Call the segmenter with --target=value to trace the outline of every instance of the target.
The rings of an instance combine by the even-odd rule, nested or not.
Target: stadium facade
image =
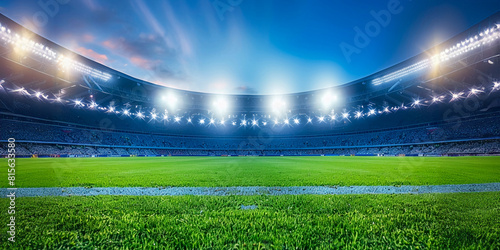
[[[326,89],[282,95],[222,95],[181,90],[164,87],[134,78],[76,54],[28,30],[4,16],[0,16],[0,138],[16,138],[19,155],[44,157],[123,156],[214,155],[465,155],[500,154],[500,58],[500,13],[496,13],[460,34],[445,42],[401,63],[353,82]],[[7,149],[5,145],[0,148],[0,155],[6,155]]]

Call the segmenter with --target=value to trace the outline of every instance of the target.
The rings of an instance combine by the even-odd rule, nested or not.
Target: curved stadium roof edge
[[[333,89],[337,89],[355,85],[363,85],[368,83],[374,85],[380,84],[373,84],[374,80],[390,74],[405,67],[409,67],[420,60],[425,59],[444,48],[453,46],[458,41],[465,39],[470,36],[478,33],[485,28],[495,25],[499,25],[500,21],[500,11],[499,11],[469,28],[463,32],[456,35],[444,42],[399,63],[362,78],[343,84],[326,88],[319,89],[301,92],[282,94],[281,96],[301,95],[312,94],[323,91]],[[138,84],[147,85],[153,87],[157,87],[166,90],[171,90],[194,95],[221,95],[237,97],[253,97],[258,96],[263,97],[276,95],[266,94],[257,95],[247,94],[222,94],[206,92],[201,92],[175,88],[164,86],[139,79],[109,67],[79,54],[64,47],[33,32],[4,15],[0,12],[0,24],[4,24],[20,33],[27,33],[37,38],[36,40],[53,49],[59,52],[64,51],[64,55],[69,54],[76,56],[87,65],[100,70],[111,75],[113,79],[122,81],[122,84],[130,84],[124,82],[122,78],[127,80],[134,84]],[[388,84],[380,87],[383,88],[389,88],[393,85]]]

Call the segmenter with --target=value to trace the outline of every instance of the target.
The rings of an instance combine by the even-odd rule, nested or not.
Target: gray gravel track
[[[271,195],[328,194],[340,195],[347,194],[413,194],[436,193],[484,192],[500,191],[500,183],[486,183],[482,184],[439,185],[417,186],[312,186],[278,187],[261,187],[257,186],[251,187],[168,187],[162,188],[140,187],[103,187],[87,188],[83,187],[51,188],[19,188],[15,191],[16,197],[32,197],[55,196],[85,196],[108,195],[155,196],[175,196],[190,195],[213,196],[244,195],[260,195],[264,194]],[[5,197],[12,191],[2,187],[0,190],[0,197]]]

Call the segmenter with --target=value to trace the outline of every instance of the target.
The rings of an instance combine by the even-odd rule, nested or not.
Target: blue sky
[[[312,0],[308,1],[288,0],[279,1],[255,0],[126,1],[64,0],[19,1],[0,1],[0,12],[41,35],[73,51],[137,78],[171,87],[189,90],[228,94],[279,94],[305,91],[347,83],[398,63],[450,38],[499,10],[500,1],[423,0],[419,1],[403,0],[357,1]],[[373,33],[369,41],[349,56],[343,52],[341,44],[355,45],[355,27],[365,30],[366,25],[376,20],[372,13],[391,13],[390,20]],[[391,8],[398,10],[393,13],[388,12]]]

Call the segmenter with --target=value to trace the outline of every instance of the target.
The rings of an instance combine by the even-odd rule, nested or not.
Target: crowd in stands
[[[500,125],[497,117],[484,118],[452,123],[446,123],[436,126],[425,126],[401,129],[392,129],[384,131],[367,131],[355,133],[308,137],[268,137],[264,138],[252,137],[236,137],[228,138],[206,137],[186,137],[139,133],[111,131],[105,131],[96,129],[80,128],[6,119],[2,120],[2,128],[0,132],[0,138],[14,138],[20,142],[16,150],[18,155],[168,155],[309,155],[336,154],[340,155],[363,154],[393,155],[398,154],[437,154],[464,153],[479,154],[500,152],[498,140],[493,138],[500,138]],[[6,148],[4,144],[0,149],[0,155],[6,155]]]
[[[120,156],[217,156],[231,155],[236,156],[242,155],[257,156],[267,156],[294,155],[300,156],[315,155],[377,155],[384,156],[407,155],[463,155],[486,154],[500,154],[500,140],[486,140],[484,141],[476,141],[454,142],[430,144],[399,146],[365,147],[347,148],[327,149],[308,149],[286,150],[203,150],[177,149],[131,148],[105,147],[87,146],[66,146],[45,144],[21,143],[16,146],[16,153],[19,155],[31,156],[35,155],[40,156]],[[0,155],[7,155],[7,150],[6,145],[0,148]]]

